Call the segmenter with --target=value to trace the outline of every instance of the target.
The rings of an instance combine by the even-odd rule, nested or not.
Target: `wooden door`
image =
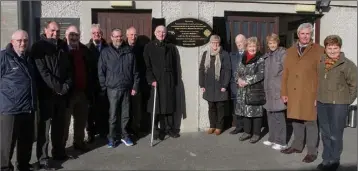
[[[266,36],[272,33],[278,34],[279,17],[263,17],[241,16],[227,16],[226,29],[227,27],[227,36],[228,38],[229,36],[230,40],[231,51],[235,51],[237,50],[235,42],[235,37],[239,34],[243,34],[246,38],[253,37],[257,37],[260,42],[260,48],[261,52],[265,52],[266,40]]]
[[[123,33],[125,37],[126,29],[132,26],[136,28],[138,36],[143,35],[149,38],[150,40],[152,33],[152,23],[151,10],[112,10],[108,9],[104,10],[100,9],[98,10],[93,10],[92,13],[92,19],[93,23],[99,23],[103,31],[103,37],[108,41],[112,40],[110,38],[112,29],[117,28],[122,29]]]

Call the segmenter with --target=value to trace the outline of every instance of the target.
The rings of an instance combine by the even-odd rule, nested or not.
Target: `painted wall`
[[[278,12],[285,13],[295,13],[295,5],[291,2],[285,2],[286,4],[270,4],[269,2],[263,3],[253,3],[243,2],[239,3],[217,2],[189,1],[136,1],[136,9],[152,9],[152,17],[159,18],[165,17],[167,24],[177,19],[184,17],[191,17],[203,20],[212,26],[212,16],[224,16],[224,11]],[[209,126],[209,122],[207,113],[208,109],[207,102],[201,98],[202,96],[199,90],[198,83],[198,70],[200,55],[204,49],[204,46],[195,48],[186,48],[178,47],[181,58],[182,76],[185,93],[180,95],[182,98],[184,95],[186,106],[186,118],[182,120],[182,132],[188,132],[205,129]],[[347,56],[357,63],[357,52],[356,48],[357,36],[357,14],[356,3],[342,1],[341,5],[345,5],[349,7],[333,7],[329,13],[326,13],[321,22],[321,43],[328,34],[337,34],[342,36],[344,42],[343,49],[346,52]],[[80,17],[82,42],[87,42],[90,38],[91,14],[91,8],[111,8],[109,1],[63,1],[59,2],[53,1],[42,1],[42,17]],[[300,1],[300,3],[304,2],[313,4],[307,1]]]
[[[12,33],[16,30],[18,29],[18,24],[17,5],[17,1],[1,1],[1,44],[0,49],[3,49],[9,43],[10,43]]]

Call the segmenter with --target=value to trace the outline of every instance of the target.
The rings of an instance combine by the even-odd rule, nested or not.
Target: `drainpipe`
[[[29,26],[28,24],[29,28],[29,45],[32,45],[34,41],[35,37],[34,28],[34,24],[35,20],[34,22],[33,11],[33,7],[32,2],[34,1],[29,1],[29,20],[28,18]]]
[[[18,13],[17,11],[18,19],[18,29],[23,29],[23,22],[22,24],[23,20],[23,18],[22,14],[23,16],[22,7],[22,1],[17,1],[17,9]]]

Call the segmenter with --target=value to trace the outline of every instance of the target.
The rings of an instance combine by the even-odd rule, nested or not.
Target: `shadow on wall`
[[[176,58],[177,64],[178,83],[176,90],[176,112],[174,116],[175,121],[174,125],[176,130],[179,132],[180,132],[181,124],[182,119],[186,119],[187,118],[186,111],[185,91],[185,88],[183,83],[182,76],[181,60],[180,54],[177,48],[176,49],[176,54],[177,60]]]

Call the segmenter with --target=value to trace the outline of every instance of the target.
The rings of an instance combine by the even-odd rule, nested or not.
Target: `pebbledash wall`
[[[185,17],[190,17],[197,18],[206,22],[212,26],[212,20],[213,16],[224,16],[224,11],[238,11],[295,13],[295,4],[314,4],[314,1],[275,1],[271,1],[250,3],[246,1],[238,2],[215,2],[193,1],[136,1],[135,4],[136,9],[152,9],[152,17],[157,18],[165,18],[167,24],[177,19]],[[187,117],[181,121],[181,128],[182,132],[191,132],[206,129],[209,125],[209,121],[207,112],[208,108],[206,101],[202,99],[202,93],[199,91],[198,80],[199,57],[204,47],[190,48],[186,48],[178,47],[181,57],[182,77],[185,89],[186,115]],[[320,40],[322,45],[325,37],[331,34],[337,34],[341,36],[343,40],[343,50],[350,59],[357,63],[357,2],[341,1],[333,1],[331,4],[331,10],[322,17],[321,21]],[[90,38],[91,14],[91,8],[112,8],[109,1],[41,1],[41,17],[55,17],[80,18],[81,42],[88,42]]]

